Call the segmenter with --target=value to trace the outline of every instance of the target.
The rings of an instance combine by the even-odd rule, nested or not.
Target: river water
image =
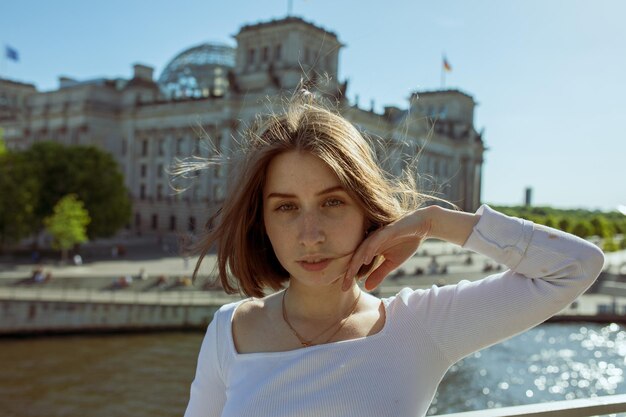
[[[199,333],[160,333],[137,335],[82,336],[0,340],[0,417],[58,417],[65,416],[106,417],[129,416],[139,417],[182,416],[188,399],[189,385],[194,375],[196,358],[203,335]],[[625,373],[626,365],[626,328],[616,324],[544,324],[512,339],[472,355],[452,367],[446,376],[429,411],[430,415],[558,400],[626,393]]]

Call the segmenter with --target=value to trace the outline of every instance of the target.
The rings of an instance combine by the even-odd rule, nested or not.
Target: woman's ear
[[[370,221],[367,221],[365,228],[365,232],[364,233],[365,237],[366,237],[371,233],[377,229],[378,227],[377,225]]]

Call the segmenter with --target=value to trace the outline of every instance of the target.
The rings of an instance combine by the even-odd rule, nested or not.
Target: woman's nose
[[[299,234],[299,241],[301,245],[308,246],[313,246],[325,241],[325,235],[320,217],[317,213],[304,213],[301,218]]]

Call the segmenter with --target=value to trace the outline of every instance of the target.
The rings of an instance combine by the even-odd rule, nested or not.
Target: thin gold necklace
[[[308,347],[314,345],[314,341],[319,337],[335,326],[339,323],[339,327],[324,341],[317,344],[322,344],[327,343],[341,330],[347,321],[355,311],[359,301],[362,292],[360,289],[358,295],[346,317],[342,318],[335,322],[325,329],[320,333],[309,340],[307,340],[299,334],[288,320],[285,305],[285,296],[287,289],[283,292],[282,301],[282,312],[283,318],[285,322],[291,330],[301,343],[303,347]]]

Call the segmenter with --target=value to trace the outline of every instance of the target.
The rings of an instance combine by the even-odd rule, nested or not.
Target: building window
[[[163,176],[163,165],[161,164],[159,164],[157,168],[157,173],[156,173],[158,178],[162,178]]]
[[[141,226],[141,214],[139,213],[135,213],[135,227],[138,228]]]
[[[183,138],[178,138],[176,144],[176,154],[178,155],[182,154],[183,142]]]
[[[164,149],[165,141],[164,139],[160,139],[158,142],[158,155],[160,156],[164,156]]]
[[[157,187],[157,200],[161,200],[162,198],[162,194],[163,186],[162,184],[158,184]]]
[[[282,49],[280,44],[278,44],[275,46],[274,53],[274,59],[276,60],[280,60],[281,58],[282,53]]]
[[[153,230],[157,230],[158,228],[158,215],[153,213],[151,221],[151,226]]]
[[[148,152],[148,141],[146,140],[142,140],[142,156],[147,156]]]
[[[219,134],[215,136],[215,141],[214,141],[216,148],[215,150],[219,152],[220,150],[221,152],[222,140],[222,136],[223,135]]]
[[[189,217],[188,230],[190,232],[195,232],[196,228],[196,222],[195,217],[191,216]]]
[[[141,164],[140,169],[140,175],[143,179],[146,175],[147,169],[146,167],[146,164]]]
[[[262,62],[267,62],[269,59],[269,47],[265,46],[262,50]]]
[[[171,214],[169,221],[169,230],[171,231],[175,231],[176,229],[176,216],[172,215]]]
[[[146,188],[145,184],[141,184],[140,187],[140,199],[143,200],[145,199],[146,195]]]
[[[247,60],[248,65],[250,65],[254,64],[255,58],[255,50],[254,48],[250,48],[248,51],[248,62]]]
[[[216,185],[215,184],[213,192],[214,191],[213,195],[214,197],[214,201],[222,201],[223,199],[223,191],[221,185]]]

